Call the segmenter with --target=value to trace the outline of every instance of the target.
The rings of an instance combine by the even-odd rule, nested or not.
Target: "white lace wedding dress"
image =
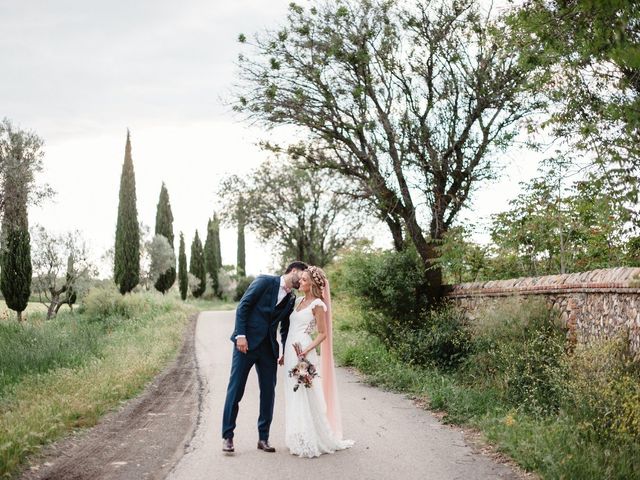
[[[316,323],[312,310],[317,306],[326,312],[326,306],[320,299],[316,299],[308,306],[297,311],[301,298],[296,301],[296,307],[290,317],[290,326],[284,351],[285,383],[285,442],[291,453],[298,456],[311,458],[326,453],[332,453],[352,446],[353,442],[349,440],[344,440],[332,431],[326,415],[326,408],[322,385],[322,371],[313,380],[313,385],[309,389],[301,385],[295,392],[296,379],[288,375],[289,371],[299,362],[292,344],[297,342],[304,348],[312,342],[312,335],[316,330]],[[319,368],[320,360],[314,349],[306,355],[307,360],[315,366]]]

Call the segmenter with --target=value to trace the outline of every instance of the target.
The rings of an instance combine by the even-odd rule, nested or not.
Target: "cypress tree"
[[[212,289],[215,295],[219,297],[218,273],[220,266],[217,260],[216,252],[214,242],[214,238],[213,221],[209,218],[207,228],[207,235],[204,249],[205,267],[206,273],[210,276],[212,284]]]
[[[239,278],[245,277],[246,273],[246,263],[245,240],[245,224],[243,200],[240,196],[240,203],[238,207],[237,218],[238,237],[237,244],[237,266],[236,271]]]
[[[221,250],[220,235],[219,233],[220,229],[220,222],[219,218],[215,212],[214,213],[212,221],[213,236],[213,240],[214,250],[216,258],[216,262],[219,269],[222,268]]]
[[[0,236],[0,289],[9,308],[17,312],[17,320],[22,321],[22,313],[27,306],[31,291],[32,269],[27,204],[34,185],[34,172],[40,169],[42,140],[35,134],[15,129],[6,118],[0,125],[0,162],[3,168],[2,195],[4,206]]]
[[[179,289],[182,300],[186,300],[188,288],[188,281],[186,251],[185,243],[183,234],[181,231],[180,236],[180,240],[178,262]]]
[[[203,247],[197,229],[191,246],[191,253],[189,265],[189,272],[200,280],[200,284],[194,289],[191,290],[194,297],[198,298],[205,292],[206,286],[206,274],[204,256]]]
[[[22,321],[22,313],[27,306],[31,291],[32,269],[30,250],[30,235],[27,227],[21,226],[14,227],[8,222],[3,222],[3,248],[0,256],[1,260],[0,288],[8,308],[16,311],[18,321]],[[25,208],[25,221],[26,219],[26,206]]]
[[[121,176],[116,234],[114,262],[114,279],[122,294],[129,292],[139,283],[140,271],[140,233],[137,215],[135,177],[131,152],[130,134],[127,129],[127,136],[124,161]]]
[[[171,247],[174,251],[173,217],[167,189],[163,181],[160,193],[159,201],[157,207],[155,231],[155,235],[162,235],[168,240]],[[174,283],[176,278],[176,272],[175,265],[164,273],[160,275],[154,286],[159,291],[164,293],[169,290]]]

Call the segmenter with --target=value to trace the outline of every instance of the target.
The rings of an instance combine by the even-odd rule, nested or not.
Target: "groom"
[[[233,437],[239,406],[251,368],[255,365],[260,389],[260,411],[258,421],[258,440],[257,448],[267,452],[276,452],[269,442],[269,430],[273,414],[279,348],[276,338],[276,330],[280,323],[281,342],[284,347],[289,327],[289,317],[294,307],[295,296],[290,292],[294,288],[299,288],[299,278],[307,266],[304,262],[296,261],[290,264],[282,276],[261,275],[252,282],[240,301],[236,311],[235,327],[231,339],[234,343],[231,371],[224,408],[222,425],[223,453],[234,453]]]

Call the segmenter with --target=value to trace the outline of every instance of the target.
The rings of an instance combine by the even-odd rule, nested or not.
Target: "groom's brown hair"
[[[304,262],[300,261],[292,261],[287,267],[285,271],[285,275],[286,274],[290,273],[293,269],[303,270],[302,271],[307,269],[308,265]]]

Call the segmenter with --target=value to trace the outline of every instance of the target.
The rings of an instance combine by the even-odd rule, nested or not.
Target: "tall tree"
[[[121,176],[114,256],[114,280],[123,295],[131,291],[140,281],[140,234],[137,213],[135,176],[131,152],[130,133],[128,129],[125,150],[125,156]]]
[[[187,268],[186,249],[185,245],[184,236],[182,232],[180,232],[180,240],[178,262],[178,270],[179,288],[181,297],[183,301],[187,299],[188,285],[188,273]]]
[[[240,195],[237,211],[237,231],[238,235],[237,242],[237,262],[236,271],[238,278],[246,277],[246,262],[245,239],[245,223],[246,225],[245,203],[244,196]]]
[[[334,193],[344,189],[344,183],[330,174],[302,168],[290,161],[267,161],[244,178],[232,176],[224,180],[220,187],[220,194],[225,205],[225,220],[238,223],[246,221],[246,225],[258,234],[260,240],[275,244],[284,262],[295,258],[315,265],[324,266],[332,261],[340,249],[357,240],[359,231],[362,226],[361,202],[348,196]],[[243,202],[242,219],[239,214],[239,203]]]
[[[615,189],[611,191],[628,203],[632,210],[637,208],[639,190],[637,178],[640,174],[640,3],[636,0],[524,0],[509,14],[508,19],[512,34],[509,43],[519,53],[522,65],[534,73],[530,86],[534,93],[545,95],[550,101],[549,117],[545,118],[542,127],[551,127],[552,134],[566,143],[569,150],[576,151],[593,161],[592,172],[598,183],[605,179]]]
[[[207,235],[204,248],[205,270],[211,281],[211,285],[214,295],[219,296],[219,288],[218,273],[222,265],[219,263],[216,248],[216,234],[213,223],[213,219],[209,219],[207,225]]]
[[[0,239],[0,289],[9,308],[16,311],[18,321],[22,321],[22,313],[26,307],[31,292],[32,272],[31,253],[27,206],[31,196],[36,192],[35,175],[42,167],[42,139],[33,133],[14,128],[6,118],[0,124],[0,175],[3,207],[2,228]]]
[[[405,246],[404,231],[422,259],[431,297],[441,295],[442,272],[436,263],[438,254],[436,246],[455,219],[477,183],[492,177],[495,153],[508,146],[519,129],[519,121],[538,107],[534,98],[521,94],[525,74],[512,51],[491,33],[501,28],[479,12],[476,0],[398,2],[382,0],[333,0],[312,2],[309,10],[292,3],[284,28],[256,37],[252,54],[240,58],[241,88],[234,108],[246,114],[249,120],[269,125],[293,125],[302,128],[305,140],[301,145],[290,146],[290,150],[317,168],[332,169],[351,179],[358,194],[369,201],[390,228],[397,249]]]
[[[206,275],[204,255],[202,243],[199,237],[198,231],[196,230],[194,238],[191,245],[191,254],[189,264],[189,272],[199,280],[198,286],[192,290],[193,297],[199,298],[206,290]]]
[[[164,236],[167,240],[172,250],[174,250],[173,216],[169,199],[169,194],[163,181],[157,206],[155,234]],[[176,277],[175,260],[173,264],[168,268],[166,272],[162,272],[155,283],[155,288],[163,294],[171,288],[175,281]]]

